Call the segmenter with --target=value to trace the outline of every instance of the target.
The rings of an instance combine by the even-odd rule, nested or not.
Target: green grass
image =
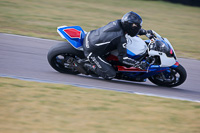
[[[179,57],[183,57],[190,58],[200,59],[200,46],[199,44],[200,40],[199,36],[200,32],[200,7],[191,7],[178,4],[173,4],[165,2],[159,1],[144,1],[140,0],[136,1],[132,0],[87,0],[0,0],[0,32],[25,35],[51,39],[62,40],[60,36],[57,34],[56,29],[58,26],[65,25],[71,26],[72,25],[80,25],[84,30],[89,31],[100,27],[105,25],[109,22],[121,18],[125,13],[130,11],[134,11],[138,13],[142,16],[143,20],[143,28],[148,29],[152,29],[158,32],[163,36],[168,38],[172,43]]]
[[[3,133],[78,133],[200,133],[200,104],[193,102],[183,101],[161,98],[145,96],[112,91],[93,89],[79,88],[74,86],[54,84],[31,82],[7,78],[0,78],[0,132]]]

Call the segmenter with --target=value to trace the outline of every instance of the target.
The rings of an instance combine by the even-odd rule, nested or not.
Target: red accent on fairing
[[[117,56],[111,55],[110,55],[105,59],[108,61],[119,61]]]
[[[116,66],[118,67],[118,71],[129,71],[127,72],[134,71],[141,72],[145,72],[147,70],[142,70],[138,68],[132,67],[128,68],[123,66]]]
[[[142,70],[138,68],[132,67],[128,68],[124,66],[117,66],[118,70],[119,71],[132,72],[130,71],[137,72],[144,72],[147,70]],[[110,55],[105,59],[108,61],[119,61],[117,57],[118,56]]]
[[[69,28],[71,29],[64,29],[64,32],[71,38],[81,38],[81,31],[79,31],[73,28]]]
[[[168,69],[163,69],[165,70],[155,71],[158,72],[162,72],[167,70]]]
[[[171,56],[173,54],[173,50],[171,48],[170,52]]]
[[[177,60],[176,63],[173,65],[179,66],[179,62]]]

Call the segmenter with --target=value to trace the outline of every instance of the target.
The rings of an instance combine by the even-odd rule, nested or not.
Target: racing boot
[[[92,73],[96,74],[96,66],[89,63],[85,63],[84,66],[84,67],[88,72],[92,72]]]

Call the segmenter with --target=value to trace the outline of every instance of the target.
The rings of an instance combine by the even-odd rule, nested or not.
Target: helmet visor
[[[131,29],[129,29],[128,34],[132,37],[136,36],[139,32],[141,28],[141,25],[136,25],[138,24],[133,23],[131,27]]]

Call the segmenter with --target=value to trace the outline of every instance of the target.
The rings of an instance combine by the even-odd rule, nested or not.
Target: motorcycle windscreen
[[[132,37],[128,35],[126,35],[127,43],[127,53],[128,57],[136,59],[143,55],[146,51],[147,50],[147,46],[145,42],[141,38],[137,37]]]
[[[57,32],[59,33],[61,37],[67,40],[74,48],[79,49],[81,46],[82,48],[84,37],[85,37],[85,33],[81,27],[79,26],[61,26],[57,28]]]

